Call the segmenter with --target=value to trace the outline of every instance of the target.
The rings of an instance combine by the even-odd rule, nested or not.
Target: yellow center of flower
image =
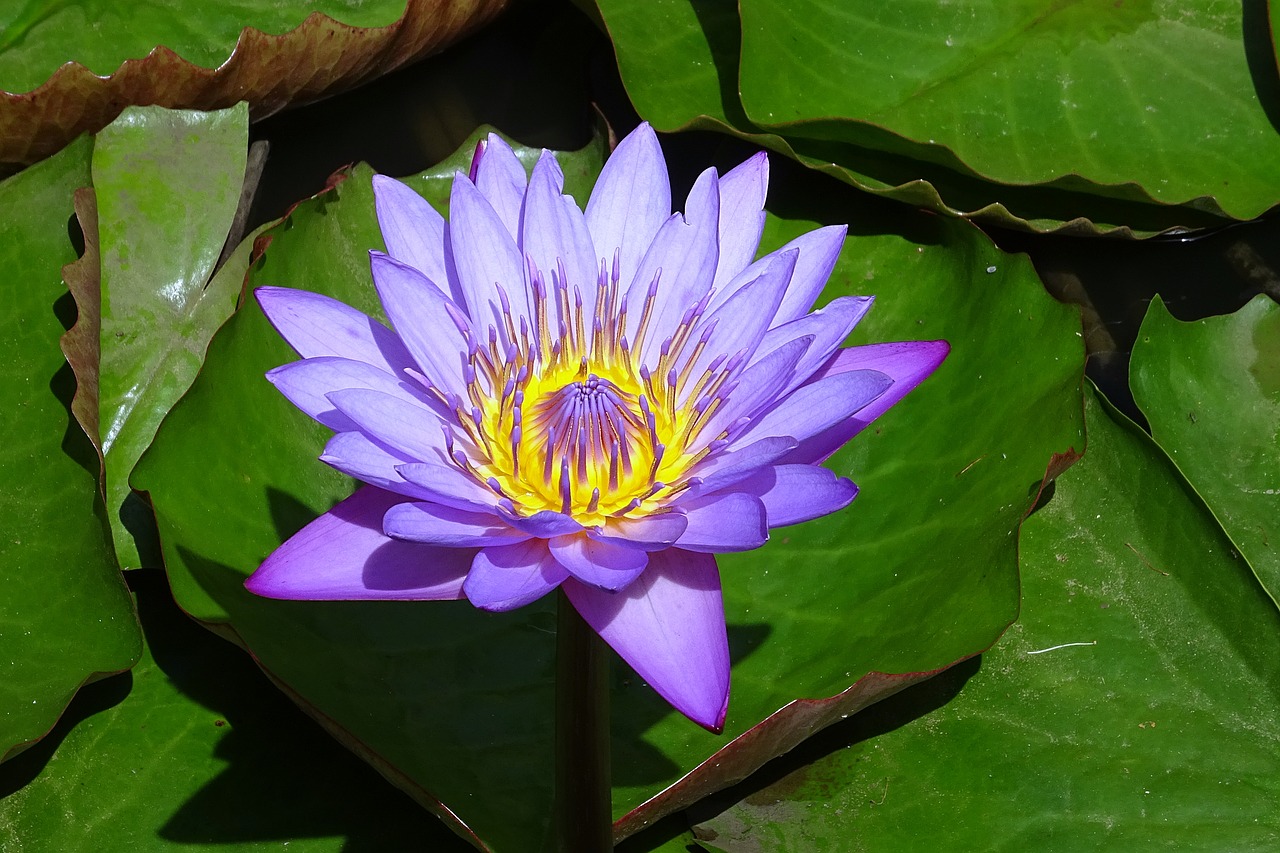
[[[489,327],[487,343],[480,344],[473,328],[466,401],[454,401],[470,448],[453,450],[455,460],[526,516],[542,510],[562,511],[587,526],[599,525],[612,516],[638,517],[655,511],[687,486],[688,470],[709,451],[698,435],[719,404],[717,393],[729,375],[718,358],[694,382],[689,374],[704,344],[695,340],[691,329],[706,303],[692,307],[673,335],[664,342],[651,372],[637,358],[652,319],[656,280],[641,307],[634,342],[627,341],[627,305],[621,300],[616,259],[612,276],[601,268],[593,315],[588,315],[577,292],[570,294],[561,269],[548,290],[537,277],[532,288],[532,324],[513,319],[501,289],[502,306],[493,306],[504,328]]]

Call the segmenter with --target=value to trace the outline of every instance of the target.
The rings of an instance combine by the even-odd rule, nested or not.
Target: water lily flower
[[[943,340],[840,347],[873,300],[841,296],[810,312],[842,249],[845,227],[819,228],[758,259],[769,164],[762,153],[721,176],[709,168],[695,182],[682,213],[673,213],[665,161],[653,130],[643,124],[621,142],[606,164],[584,211],[562,193],[563,175],[553,155],[545,150],[528,176],[508,144],[491,134],[469,171],[453,178],[448,221],[405,184],[375,176],[376,214],[388,252],[370,252],[373,283],[393,329],[330,297],[287,288],[259,287],[256,298],[275,327],[303,359],[270,371],[268,379],[301,410],[336,432],[320,459],[366,485],[288,540],[245,583],[259,596],[311,600],[407,600],[467,598],[476,607],[502,612],[535,601],[559,586],[589,625],[649,684],[678,710],[711,731],[722,731],[728,704],[730,665],[716,554],[763,546],[772,528],[811,520],[848,506],[858,487],[818,464],[930,374],[949,351]]]

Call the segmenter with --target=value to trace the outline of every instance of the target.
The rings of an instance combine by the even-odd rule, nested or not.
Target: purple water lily
[[[810,520],[848,506],[858,487],[818,464],[931,373],[949,351],[943,340],[839,348],[871,303],[870,297],[840,297],[810,312],[842,249],[845,227],[818,228],[753,262],[763,228],[768,162],[760,153],[721,177],[713,168],[700,174],[681,213],[672,213],[666,166],[654,132],[644,124],[622,141],[602,172],[584,212],[562,192],[563,176],[554,156],[544,151],[529,177],[508,145],[492,134],[452,185],[449,222],[411,189],[382,175],[374,178],[377,215],[388,252],[370,252],[373,281],[394,331],[328,296],[269,286],[255,291],[262,309],[303,360],[274,369],[267,377],[299,408],[336,432],[320,459],[367,485],[284,543],[245,584],[253,593],[274,598],[318,600],[466,598],[477,607],[500,612],[532,602],[558,587],[601,637],[674,707],[709,730],[721,731],[728,705],[730,666],[716,554],[763,546],[771,528]]]

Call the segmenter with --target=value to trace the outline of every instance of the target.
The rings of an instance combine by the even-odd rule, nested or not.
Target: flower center
[[[498,287],[500,305],[491,306],[498,323],[489,327],[485,344],[477,340],[480,330],[472,327],[467,371],[468,399],[447,401],[457,413],[465,445],[451,448],[453,459],[522,515],[548,510],[566,513],[585,525],[599,525],[611,516],[639,516],[655,511],[686,486],[689,468],[708,452],[696,438],[717,403],[713,398],[727,376],[717,376],[720,359],[694,384],[683,405],[678,400],[700,346],[688,333],[702,306],[693,306],[675,336],[665,341],[653,372],[642,366],[626,336],[626,300],[620,296],[616,258],[612,276],[601,266],[591,326],[580,293],[565,286],[563,269],[551,273],[551,288],[534,272],[530,320],[512,317],[504,291]],[[657,282],[642,305],[636,329],[637,349],[650,320]]]

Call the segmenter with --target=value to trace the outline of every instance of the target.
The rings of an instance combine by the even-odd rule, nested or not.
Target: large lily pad
[[[0,768],[0,848],[9,853],[96,853],[103,850],[278,851],[329,853],[357,850],[467,850],[467,846],[332,740],[278,693],[245,655],[191,623],[174,605],[162,573],[146,571],[129,575],[147,641],[141,659],[129,673],[104,680],[83,690],[47,740]]]
[[[1186,324],[1175,319],[1158,297],[1152,301],[1133,351],[1130,376],[1135,398],[1151,427],[1152,435],[1199,494],[1275,601],[1280,601],[1280,443],[1280,304],[1260,295],[1235,313]]]
[[[1056,5],[1038,0],[989,7],[981,3],[742,2],[740,18],[732,5],[698,0],[602,0],[598,4],[615,47],[624,82],[640,114],[662,128],[705,127],[742,134],[856,186],[922,206],[1033,230],[1140,233],[1221,223],[1224,217],[1252,218],[1280,200],[1280,139],[1267,115],[1276,97],[1267,69],[1247,60],[1239,9],[1220,10],[1213,3]],[[651,26],[655,16],[664,20],[659,33]]]
[[[508,0],[327,0],[265,4],[233,0],[178,4],[157,0],[122,4],[91,0],[52,3],[28,0],[0,12],[0,171],[36,161],[57,150],[81,132],[97,132],[131,104],[154,104],[173,108],[220,109],[248,100],[256,120],[294,103],[305,103],[370,80],[445,47],[491,19],[507,6]]]
[[[1099,402],[1087,406],[1089,446],[1085,459],[1058,480],[1055,496],[1023,529],[1023,610],[1019,621],[979,665],[956,669],[853,720],[826,742],[831,753],[749,795],[697,829],[705,848],[728,851],[893,850],[1066,850],[1143,849],[1265,851],[1277,849],[1280,838],[1280,614],[1203,505],[1148,436]]]
[[[112,557],[106,524],[96,503],[98,463],[93,448],[69,412],[75,383],[58,343],[75,310],[59,272],[76,257],[67,235],[74,190],[88,183],[92,142],[84,138],[48,161],[0,184],[0,261],[4,269],[4,311],[0,313],[0,400],[5,413],[0,441],[0,512],[6,528],[0,543],[0,729],[0,759],[45,735],[81,684],[100,675],[128,669],[138,657],[141,641],[131,602]]]
[[[1083,356],[1077,314],[1046,296],[1026,258],[1004,256],[968,223],[931,217],[911,218],[905,236],[883,233],[885,209],[851,193],[836,199],[804,171],[776,169],[774,204],[821,195],[831,200],[827,216],[853,222],[855,232],[824,297],[874,291],[881,300],[859,332],[858,341],[947,337],[954,353],[938,374],[831,463],[863,485],[862,497],[847,511],[818,524],[780,532],[764,550],[722,560],[735,686],[724,738],[710,735],[677,715],[620,663],[614,668],[614,801],[620,837],[736,779],[818,728],[992,643],[1017,612],[1016,541],[1019,521],[1034,500],[1052,457],[1082,445],[1079,387]],[[251,648],[262,665],[334,733],[444,815],[475,843],[499,850],[523,850],[544,830],[550,799],[553,615],[547,602],[505,615],[482,614],[465,603],[320,603],[265,601],[245,594],[240,582],[281,540],[350,491],[353,485],[314,461],[327,435],[277,396],[261,374],[292,356],[251,301],[215,337],[202,375],[169,416],[134,479],[153,499],[174,589],[184,609]],[[372,312],[377,305],[367,272],[366,248],[381,246],[372,211],[368,169],[359,167],[332,191],[302,205],[278,228],[251,275],[253,284],[293,284],[326,292]],[[771,217],[765,231],[769,248],[817,223]],[[448,167],[410,181],[435,202],[445,198]],[[599,148],[567,157],[576,169],[599,162]]]

